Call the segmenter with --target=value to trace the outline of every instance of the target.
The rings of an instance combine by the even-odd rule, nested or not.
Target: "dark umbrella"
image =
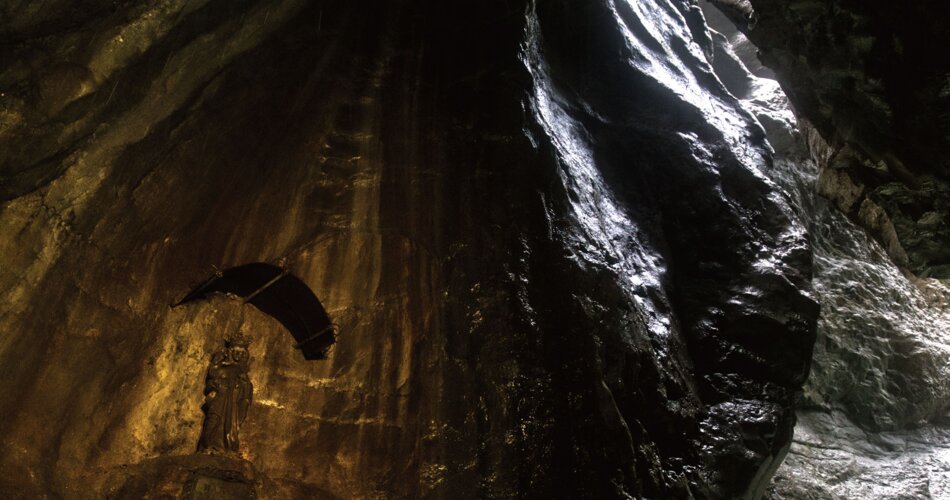
[[[312,290],[302,281],[281,267],[264,263],[252,263],[215,272],[210,278],[189,293],[172,308],[194,300],[205,298],[214,293],[225,293],[243,298],[244,303],[249,303],[276,319],[289,330],[297,342],[296,346],[308,360],[326,359],[329,349],[335,341],[335,333],[330,318]]]

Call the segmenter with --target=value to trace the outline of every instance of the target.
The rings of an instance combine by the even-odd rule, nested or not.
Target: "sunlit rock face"
[[[822,1],[716,0],[740,23],[760,52],[763,63],[774,70],[796,109],[805,116],[831,145],[834,154],[819,165],[818,191],[835,201],[838,208],[871,232],[897,264],[919,275],[950,279],[950,162],[946,153],[950,148],[950,58],[942,48],[950,45],[950,34],[943,16],[934,15],[932,3],[924,1],[886,2]]]
[[[195,459],[207,358],[230,332],[249,334],[254,401],[242,428],[241,445],[262,498],[754,497],[763,491],[791,441],[794,402],[809,367],[818,305],[807,294],[812,259],[800,219],[764,172],[772,162],[763,130],[714,74],[709,63],[713,48],[698,9],[688,1],[484,2],[463,11],[446,2],[304,2],[300,0],[176,2],[91,2],[81,10],[52,1],[4,3],[2,91],[0,243],[0,496],[92,498],[144,491],[147,477],[178,478]],[[305,362],[276,321],[225,296],[170,310],[170,305],[212,269],[259,261],[282,264],[312,287],[339,326],[340,338],[328,362]]]
[[[938,280],[909,276],[892,261],[885,249],[841,212],[834,201],[822,198],[814,189],[821,174],[821,166],[835,153],[808,122],[797,118],[776,81],[756,78],[742,68],[743,62],[759,63],[748,58],[747,41],[716,9],[704,4],[709,25],[725,34],[712,33],[713,40],[720,44],[714,66],[724,81],[737,82],[729,87],[766,128],[770,143],[775,149],[774,161],[767,174],[789,194],[807,226],[814,255],[814,286],[821,305],[812,369],[800,404],[793,446],[770,486],[769,499],[928,499],[950,497],[950,435],[946,416],[950,401],[950,290]],[[738,58],[729,51],[738,46]]]
[[[950,438],[945,414],[950,406],[950,290],[937,280],[910,277],[894,264],[883,247],[843,215],[831,201],[822,198],[814,191],[821,155],[828,155],[828,148],[813,130],[800,131],[776,82],[761,81],[745,101],[769,130],[769,140],[777,149],[771,177],[790,193],[808,226],[815,260],[814,288],[822,306],[812,367],[799,408],[794,441],[788,456],[774,478],[769,499],[916,499],[943,498],[950,495]]]

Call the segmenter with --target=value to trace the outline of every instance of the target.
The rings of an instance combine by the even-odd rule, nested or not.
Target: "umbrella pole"
[[[181,305],[191,298],[199,295],[207,288],[217,280],[223,276],[223,273],[216,266],[212,266],[213,270],[213,274],[199,286],[195,288],[179,301],[170,305],[173,308]]]
[[[301,349],[308,343],[316,339],[324,334],[328,331],[333,331],[333,325],[331,325],[321,330],[317,333],[300,342],[296,344],[295,348]]]
[[[289,273],[284,269],[279,275],[273,278],[244,299],[245,304],[249,303],[252,299],[264,291]]]

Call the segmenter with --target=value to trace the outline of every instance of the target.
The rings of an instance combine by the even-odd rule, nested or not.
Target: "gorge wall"
[[[763,491],[791,440],[794,400],[808,370],[818,306],[809,295],[810,254],[801,222],[762,170],[771,160],[762,129],[712,73],[705,51],[711,48],[698,7],[688,2],[484,2],[463,10],[441,2],[161,1],[143,2],[4,2],[3,6],[2,139],[0,407],[0,490],[5,496],[90,498],[127,493],[130,482],[173,457],[193,454],[201,421],[201,389],[208,356],[230,331],[250,334],[255,400],[242,432],[243,454],[258,469],[258,492],[266,498],[571,496],[577,498],[636,496],[755,497]],[[339,343],[327,362],[304,362],[276,321],[224,298],[171,310],[169,306],[211,269],[257,261],[281,263],[311,285],[340,327]]]
[[[828,145],[801,112],[796,113],[776,81],[753,77],[752,72],[766,75],[750,41],[716,9],[705,3],[703,8],[717,44],[716,71],[763,125],[777,154],[768,175],[790,194],[808,229],[815,260],[814,286],[822,306],[812,367],[799,408],[795,437],[789,454],[774,478],[768,497],[779,499],[864,499],[943,498],[950,494],[950,437],[946,416],[950,396],[947,381],[950,370],[950,289],[938,279],[917,277],[896,265],[886,248],[872,237],[876,234],[855,224],[862,222],[841,211],[834,200],[823,199],[816,188],[839,150]]]
[[[950,57],[941,48],[950,43],[950,30],[928,2],[917,0],[901,2],[834,0],[821,1],[717,0],[758,48],[763,63],[775,71],[791,101],[829,143],[833,153],[820,167],[818,190],[835,202],[838,208],[871,233],[899,266],[923,277],[950,278],[950,162],[946,154],[950,145]]]
[[[946,106],[938,67],[919,67],[906,82],[896,72],[919,59],[919,45],[944,33],[937,24],[912,33],[913,9],[895,25],[900,43],[840,35],[878,30],[890,11],[844,2],[724,2],[817,132],[802,136],[778,88],[757,83],[705,19],[696,1],[484,1],[464,8],[436,1],[173,0],[0,1],[0,356],[0,496],[15,498],[134,497],[145,478],[196,451],[207,359],[229,333],[249,334],[254,401],[242,431],[242,449],[262,498],[758,498],[792,444],[796,408],[819,443],[840,428],[875,434],[845,453],[853,458],[915,422],[938,420],[945,410],[944,337],[927,333],[942,289],[914,285],[889,259],[925,278],[946,276]],[[329,361],[305,361],[276,320],[226,297],[171,309],[171,305],[213,269],[250,262],[281,264],[311,286],[340,328]],[[824,486],[800,478],[824,466],[803,454],[800,437],[770,494],[798,495]],[[816,176],[823,192],[884,245],[881,251],[810,188]],[[848,425],[822,426],[824,415],[843,416]],[[817,331],[815,370],[803,396]],[[868,69],[841,70],[846,61],[864,61]]]

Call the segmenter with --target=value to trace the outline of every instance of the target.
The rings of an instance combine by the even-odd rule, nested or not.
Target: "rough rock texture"
[[[835,151],[821,166],[818,191],[836,201],[839,208],[872,233],[896,263],[923,277],[950,278],[950,128],[950,55],[942,48],[950,45],[950,30],[943,16],[936,13],[931,2],[916,0],[898,2],[839,0],[747,1],[717,0],[758,47],[763,64],[774,70],[797,111],[806,116]]]
[[[111,481],[107,480],[103,492],[104,497],[112,499],[175,499],[252,500],[260,497],[258,491],[272,491],[273,485],[264,483],[251,463],[239,458],[221,455],[196,454],[184,456],[166,456],[148,460],[113,472]]]
[[[699,9],[689,1],[485,1],[464,9],[435,1],[329,2],[228,0],[123,2],[3,1],[0,117],[0,497],[100,498],[118,485],[177,475],[175,461],[194,452],[201,421],[201,389],[208,355],[229,331],[251,335],[253,405],[242,429],[242,446],[264,498],[655,497],[756,497],[784,456],[794,421],[792,406],[809,367],[818,305],[806,294],[812,266],[803,228],[785,198],[762,173],[771,162],[763,130],[718,81],[708,63],[711,47]],[[328,362],[304,362],[276,321],[225,298],[172,310],[168,306],[215,265],[227,266],[257,261],[281,262],[312,286],[340,327],[340,339]]]
[[[827,200],[817,199],[813,188],[819,168],[808,156],[828,151],[822,140],[806,129],[809,148],[789,148],[777,154],[775,177],[789,176],[785,183],[805,210],[815,255],[815,288],[822,305],[812,368],[800,406],[794,441],[790,453],[774,479],[772,497],[794,499],[855,499],[942,498],[950,493],[950,429],[945,418],[950,407],[950,290],[935,279],[918,279],[899,270],[881,246],[843,217]],[[789,181],[797,175],[797,190]]]
[[[731,44],[737,40],[742,49],[746,38],[708,8],[708,19],[728,36],[712,37],[724,45],[715,53],[727,58],[725,62],[717,60],[714,65],[723,80],[744,83],[730,87],[765,128],[776,155],[768,175],[788,193],[806,223],[815,258],[814,286],[822,306],[812,368],[801,402],[794,442],[769,491],[771,499],[917,499],[946,498],[950,493],[950,431],[946,416],[950,403],[950,291],[937,280],[911,277],[896,267],[883,248],[842,215],[834,203],[819,197],[815,188],[821,165],[836,153],[807,122],[797,119],[776,82],[752,77],[741,65],[748,57],[730,55]]]
[[[950,497],[950,425],[945,421],[936,425],[922,425],[918,428],[876,433],[863,430],[841,413],[824,411],[799,412],[794,442],[786,459],[774,478],[767,498],[787,500],[939,500]]]

